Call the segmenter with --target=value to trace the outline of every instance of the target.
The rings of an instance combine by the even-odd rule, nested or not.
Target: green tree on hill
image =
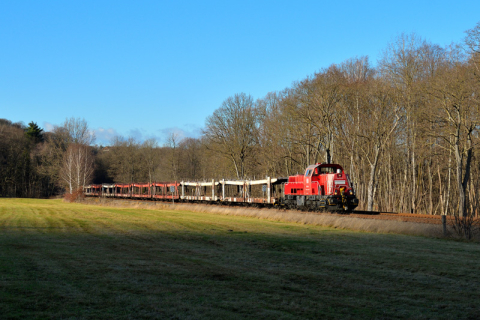
[[[33,139],[35,143],[41,142],[44,140],[43,133],[43,129],[39,127],[34,121],[30,122],[28,126],[25,130],[26,135],[32,139]]]

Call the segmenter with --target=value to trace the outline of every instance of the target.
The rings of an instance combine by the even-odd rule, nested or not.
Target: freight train
[[[307,167],[304,174],[292,176],[285,178],[274,178],[268,177],[263,180],[226,180],[203,182],[184,181],[119,184],[95,184],[84,187],[84,194],[88,196],[137,199],[159,200],[177,202],[194,202],[264,206],[275,206],[293,209],[320,211],[351,212],[357,207],[359,203],[354,190],[352,182],[341,166],[337,164],[322,164],[318,163]]]

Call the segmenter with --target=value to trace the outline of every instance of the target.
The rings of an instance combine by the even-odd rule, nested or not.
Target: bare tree
[[[169,157],[168,164],[169,170],[171,174],[171,178],[175,180],[178,180],[179,167],[179,159],[178,146],[181,141],[179,133],[175,132],[171,132],[168,136],[167,141],[165,145],[169,150]]]
[[[144,167],[148,175],[148,181],[151,183],[155,178],[156,169],[159,165],[160,161],[158,153],[158,145],[155,139],[149,139],[144,141],[140,147],[140,155],[142,160],[144,164]]]
[[[313,76],[295,84],[288,96],[284,101],[287,113],[294,122],[290,124],[292,127],[292,137],[299,146],[304,150],[305,160],[304,166],[308,165],[319,160],[320,154],[324,153],[324,162],[331,163],[333,156],[334,141],[337,134],[338,122],[338,113],[342,96],[342,86],[345,78],[343,74],[337,66],[333,65],[329,68],[317,73]]]
[[[68,133],[69,139],[68,143],[73,143],[85,145],[91,145],[95,140],[95,135],[89,128],[87,123],[85,119],[71,117],[66,119],[63,125],[64,130]]]
[[[110,164],[108,172],[110,176],[112,176],[115,182],[122,183],[131,183],[136,181],[143,180],[143,178],[140,173],[141,162],[138,155],[139,149],[139,143],[133,138],[126,139],[122,137],[118,136],[113,138],[111,147],[107,157]]]
[[[89,147],[81,144],[73,143],[68,148],[64,155],[63,164],[60,171],[61,178],[67,187],[70,194],[83,187],[90,182],[93,172],[93,158],[92,153]]]
[[[181,161],[178,163],[183,165],[180,170],[181,174],[180,179],[191,179],[195,180],[200,178],[202,169],[202,164],[205,158],[205,154],[200,140],[193,138],[185,138],[180,142],[179,147],[181,151]]]
[[[431,109],[431,121],[434,125],[435,132],[440,141],[439,146],[444,146],[453,152],[456,164],[456,173],[457,185],[459,196],[459,216],[463,218],[466,214],[466,189],[469,183],[471,164],[474,147],[474,137],[480,123],[480,108],[478,99],[476,93],[478,90],[471,67],[465,64],[460,64],[457,62],[453,64],[446,64],[436,77],[432,80],[429,88],[429,92],[433,99],[434,106]]]
[[[476,71],[476,76],[480,81],[480,22],[478,22],[475,27],[466,31],[467,35],[465,39],[465,43],[469,52],[471,56],[471,59],[475,67]]]
[[[419,93],[417,83],[422,80],[425,74],[423,70],[424,66],[421,48],[427,45],[426,41],[415,34],[401,34],[395,41],[388,46],[379,62],[379,74],[396,88],[401,99],[399,102],[405,114],[405,135],[407,150],[406,170],[410,173],[406,177],[406,181],[405,186],[410,189],[410,207],[413,212],[416,212],[418,199],[417,181],[418,177],[417,173],[418,161],[418,150],[421,146],[418,142],[418,124],[419,114],[422,103],[422,97]]]
[[[325,163],[331,163],[334,143],[335,138],[337,134],[337,129],[339,125],[338,111],[342,97],[342,86],[344,78],[343,75],[337,66],[333,65],[328,69],[323,72],[316,74],[308,87],[309,95],[309,103],[312,104],[312,110],[314,111],[315,119],[312,123],[320,135],[321,142],[324,148],[325,154]]]
[[[85,119],[76,118],[72,118],[66,119],[63,125],[55,127],[52,134],[48,135],[46,141],[47,147],[43,149],[41,156],[44,163],[44,169],[45,173],[58,179],[62,185],[66,185],[70,194],[86,184],[91,180],[93,172],[93,165],[94,161],[90,146],[95,140],[95,135],[91,132]]]
[[[366,97],[367,102],[363,104],[361,112],[363,116],[362,123],[358,124],[360,129],[357,133],[360,141],[359,146],[370,167],[370,172],[368,184],[367,203],[367,210],[372,211],[375,197],[375,190],[377,178],[377,171],[380,157],[386,145],[390,140],[392,135],[395,131],[401,121],[400,108],[395,96],[392,92],[391,88],[380,80],[376,80],[371,83]]]
[[[360,56],[362,57],[357,57],[349,59],[340,64],[339,69],[343,74],[343,75],[349,83],[356,83],[365,81],[371,78],[375,74],[375,70],[371,67],[368,56]]]
[[[223,102],[221,107],[214,112],[206,121],[206,127],[204,133],[207,140],[207,147],[230,159],[235,169],[235,172],[238,179],[245,178],[247,171],[246,164],[248,159],[254,156],[253,150],[257,143],[257,119],[252,96],[241,93],[227,99]]]
[[[337,152],[340,162],[342,158],[344,164],[350,163],[348,171],[353,182],[355,183],[357,194],[363,199],[367,189],[365,185],[368,181],[368,174],[364,173],[369,169],[364,169],[365,165],[365,159],[362,154],[359,135],[365,121],[363,111],[364,105],[369,103],[366,98],[366,94],[372,82],[375,71],[370,65],[367,57],[361,57],[347,60],[340,64],[339,68],[346,82],[342,91],[342,97],[340,105],[337,111],[337,116],[340,120],[337,127],[338,134],[337,143]]]
[[[258,151],[259,161],[261,164],[261,169],[257,171],[261,175],[265,174],[270,176],[281,175],[283,171],[288,174],[291,170],[292,155],[289,135],[290,137],[288,122],[283,112],[282,103],[284,92],[270,92],[262,99],[257,100],[257,110],[260,123],[258,133]]]

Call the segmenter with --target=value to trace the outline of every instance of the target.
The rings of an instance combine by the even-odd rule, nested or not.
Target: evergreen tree
[[[28,127],[25,130],[26,135],[32,139],[36,143],[41,142],[44,140],[43,133],[43,129],[39,127],[34,121],[30,122]]]

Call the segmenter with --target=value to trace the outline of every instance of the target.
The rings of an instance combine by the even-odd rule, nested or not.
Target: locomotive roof
[[[343,170],[343,167],[338,164],[334,164],[320,163],[316,163],[316,164],[308,166],[306,170],[311,169],[318,167],[329,167],[337,169],[338,168],[342,170]]]

